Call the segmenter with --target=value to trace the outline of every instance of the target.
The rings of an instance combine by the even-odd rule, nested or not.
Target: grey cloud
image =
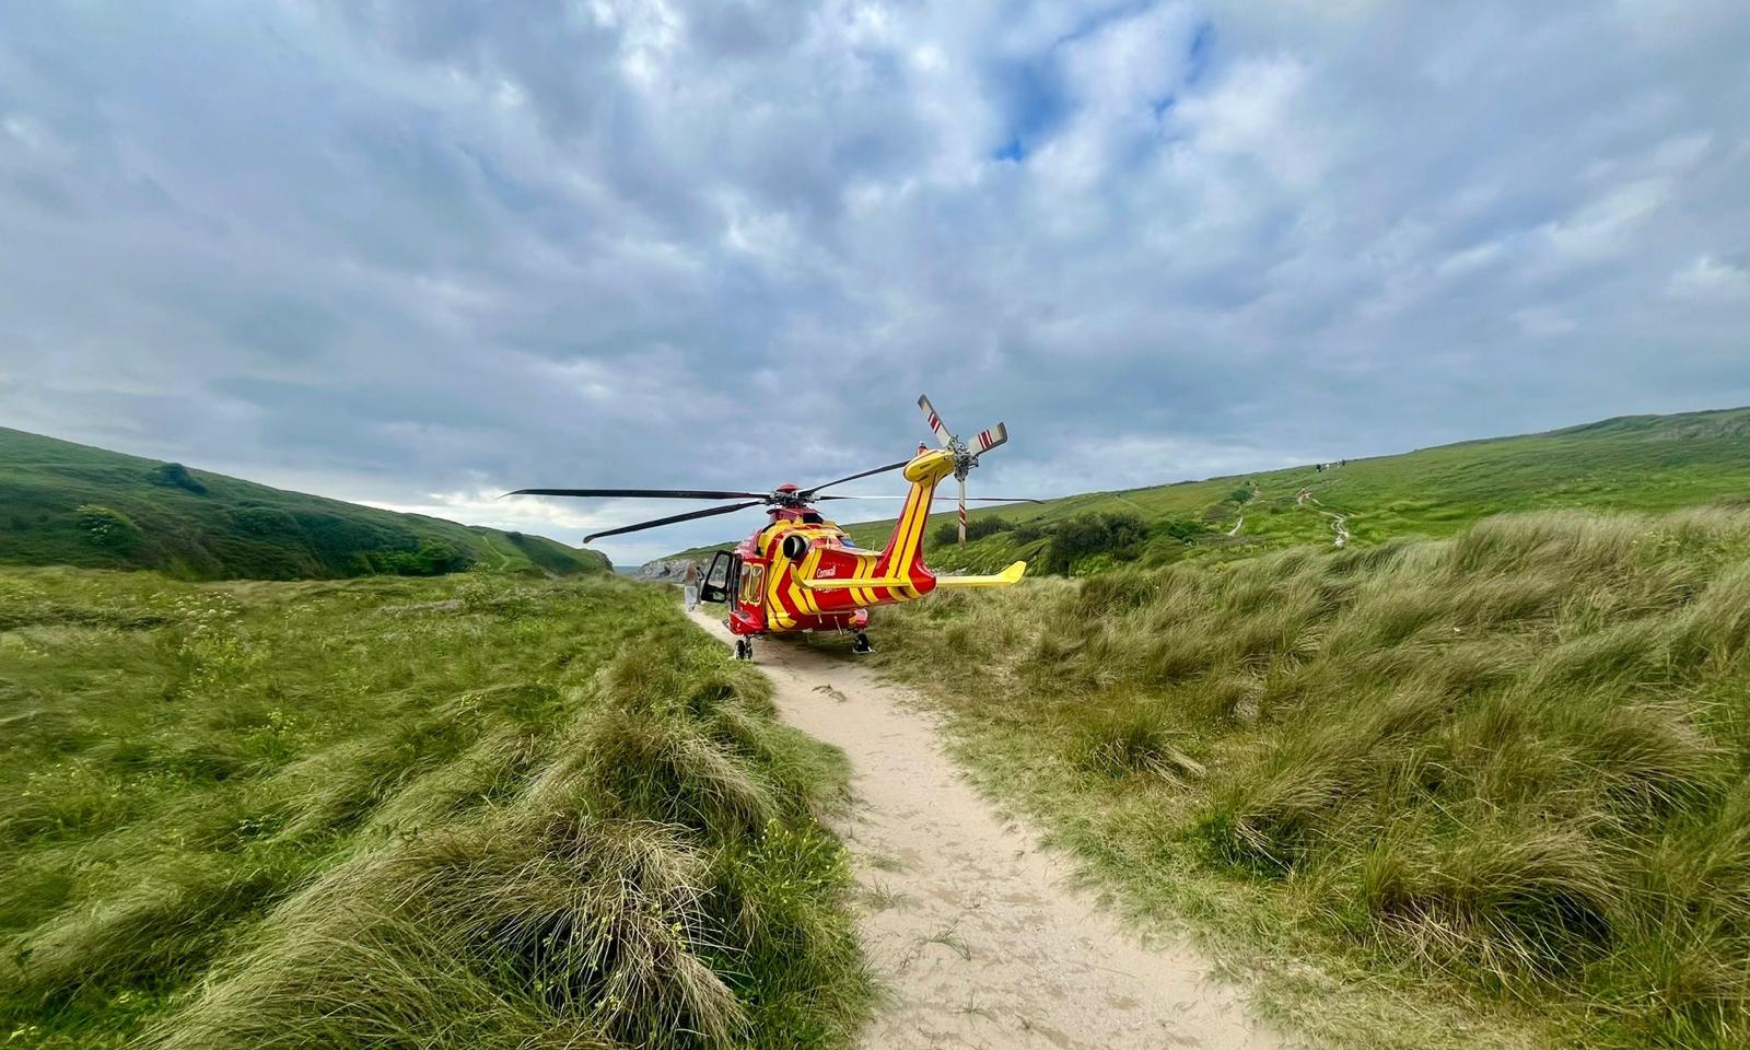
[[[910,402],[926,390],[957,426],[1007,419],[1016,437],[976,483],[1061,490],[1165,480],[1572,423],[1609,414],[1750,402],[1750,296],[1739,291],[1750,242],[1750,18],[1729,1],[1426,5],[1255,3],[732,3],[284,2],[239,10],[222,4],[0,7],[0,421],[377,501],[489,519],[492,486],[607,483],[760,485],[825,478],[892,457],[923,436]],[[608,547],[613,554],[651,553],[735,531],[712,523]],[[614,506],[551,512],[559,531],[650,511]]]

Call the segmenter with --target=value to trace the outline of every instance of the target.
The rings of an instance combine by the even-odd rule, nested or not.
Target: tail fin
[[[923,536],[931,510],[934,493],[939,482],[954,471],[954,456],[949,450],[924,448],[904,467],[904,476],[912,484],[888,542],[878,560],[872,575],[879,577],[909,577],[929,571],[923,565]]]

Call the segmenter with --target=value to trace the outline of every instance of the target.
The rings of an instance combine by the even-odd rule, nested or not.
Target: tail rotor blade
[[[953,440],[953,436],[932,406],[927,396],[919,396],[918,405],[925,415],[929,425],[943,446],[950,446]]]
[[[967,442],[968,449],[975,458],[983,453],[1003,444],[1008,440],[1006,426],[1000,422],[993,427],[980,432]]]

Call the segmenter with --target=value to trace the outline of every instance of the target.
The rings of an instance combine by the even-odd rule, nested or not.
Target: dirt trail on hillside
[[[1042,1050],[1127,1050],[1158,1047],[1271,1048],[1287,1045],[1278,1033],[1248,1017],[1239,992],[1210,978],[1211,963],[1186,945],[1149,948],[1075,885],[1075,868],[1066,858],[1041,850],[1033,831],[998,817],[942,748],[935,721],[906,690],[878,681],[865,667],[796,645],[764,641],[756,657],[776,685],[776,700],[787,722],[845,751],[852,764],[853,809],[832,822],[853,853],[864,947],[886,995],[860,1042],[869,1050],[1038,1048]],[[727,641],[722,623],[697,614],[694,619]]]

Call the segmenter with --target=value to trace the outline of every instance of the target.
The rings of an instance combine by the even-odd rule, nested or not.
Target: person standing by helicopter
[[[698,605],[699,586],[699,568],[697,562],[689,561],[683,573],[683,589],[685,608],[689,614]]]

